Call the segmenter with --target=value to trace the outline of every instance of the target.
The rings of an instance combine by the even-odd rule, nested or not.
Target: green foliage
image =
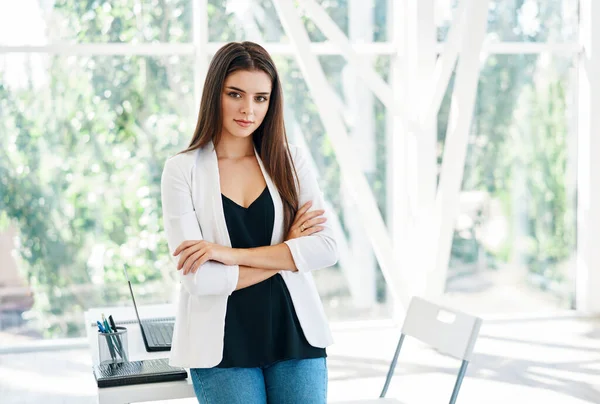
[[[126,56],[67,56],[57,55],[10,67],[33,71],[44,66],[39,82],[32,80],[23,85],[9,83],[0,76],[0,189],[0,212],[18,225],[20,245],[19,249],[28,280],[36,292],[35,312],[42,317],[53,316],[65,318],[45,330],[46,335],[78,335],[81,331],[81,319],[73,315],[89,307],[108,304],[107,294],[117,284],[123,288],[123,265],[129,265],[135,281],[163,281],[169,257],[162,229],[160,198],[160,177],[165,159],[180,149],[188,139],[194,122],[192,59],[175,56],[161,57]],[[77,26],[78,40],[131,41],[132,31],[138,32],[135,19],[119,18],[129,12],[123,3],[111,3],[110,13],[96,2],[62,1],[54,5],[66,28]],[[184,9],[189,2],[163,2],[164,20],[159,21],[159,7],[143,14],[149,30],[136,37],[141,40],[182,40],[185,36],[174,37],[175,27],[184,23],[166,17]],[[155,33],[151,27],[160,23],[161,31]],[[89,289],[76,287],[87,284],[95,286]],[[81,18],[91,12],[96,18]],[[110,27],[103,35],[101,27]]]
[[[134,281],[142,282],[155,302],[168,295],[164,285],[172,285],[172,276],[162,224],[159,186],[162,167],[166,158],[184,147],[192,133],[197,112],[192,97],[194,64],[192,57],[96,56],[47,56],[14,66],[25,71],[40,71],[40,77],[17,85],[5,79],[6,70],[0,70],[0,219],[4,228],[10,221],[18,227],[21,266],[36,295],[33,313],[45,337],[81,335],[81,312],[87,308],[127,301],[122,269],[127,264]],[[128,0],[106,3],[90,0],[60,0],[53,4],[52,14],[61,29],[49,32],[57,42],[66,39],[78,42],[185,42],[191,40],[191,2],[184,0],[155,0],[138,7]],[[334,205],[339,207],[339,168],[299,69],[291,58],[280,58],[278,64],[288,102],[311,148],[322,152],[316,162],[322,173],[322,180]],[[235,17],[221,1],[211,0],[208,5],[209,35],[211,41],[244,40]],[[323,64],[331,80],[338,83],[339,58],[324,58]],[[322,4],[340,22],[346,19],[339,3]],[[280,24],[259,24],[265,34],[277,37]],[[265,21],[273,20],[274,7],[265,7]],[[309,29],[311,36],[318,35],[314,29]],[[162,290],[152,286],[163,284]]]
[[[569,151],[564,84],[559,78],[550,76],[550,82],[540,91],[529,90],[523,93],[524,103],[532,106],[529,116],[517,121],[516,131],[521,137],[523,146],[515,151],[515,164],[521,166],[527,174],[525,182],[526,195],[524,204],[521,208],[525,215],[527,232],[532,240],[531,250],[527,252],[526,259],[530,270],[550,280],[563,280],[564,276],[560,271],[557,265],[571,256],[575,246],[575,225],[574,202],[569,196],[567,164]]]
[[[146,293],[154,302],[167,297],[173,276],[162,228],[159,181],[165,159],[188,144],[198,111],[193,99],[194,61],[192,57],[26,55],[25,62],[8,57],[0,72],[0,231],[12,223],[18,227],[20,266],[36,293],[34,319],[45,337],[74,336],[82,334],[82,310],[128,300],[122,269],[127,265],[135,283],[139,281],[140,301]],[[481,80],[463,189],[486,191],[502,202],[507,217],[521,217],[529,241],[525,257],[532,271],[557,279],[556,265],[573,251],[574,216],[565,181],[566,143],[564,77],[558,74],[545,87],[533,84],[538,56],[490,56]],[[57,0],[52,7],[55,29],[50,29],[50,42],[111,43],[191,42],[192,1],[185,0],[152,0],[148,2],[80,0]],[[274,57],[284,85],[288,130],[295,120],[313,153],[325,194],[336,210],[341,212],[340,173],[331,144],[299,68],[293,57]],[[368,177],[383,216],[386,212],[386,108],[375,98],[376,171]],[[209,42],[245,40],[238,18],[220,0],[208,0]],[[260,19],[251,22],[268,41],[287,40],[270,0],[257,0],[263,10]],[[340,56],[320,56],[320,62],[331,85],[341,99],[345,99],[341,74],[347,64]],[[512,39],[515,6],[497,2],[497,10],[491,14],[490,29]],[[387,40],[388,0],[375,0],[374,41]],[[348,31],[347,0],[324,0],[320,3],[347,35]],[[456,234],[454,258],[465,262],[476,257],[482,247]],[[446,98],[439,115],[438,140],[442,150],[449,104]],[[492,256],[503,263],[515,255],[515,245],[509,242]],[[386,81],[391,58],[381,55],[372,63]],[[326,39],[309,19],[302,17],[310,38],[316,42]],[[24,82],[8,82],[6,67],[27,72]],[[557,6],[542,6],[543,18],[550,19]],[[516,202],[512,195],[526,187],[526,198]],[[515,166],[521,169],[523,184],[516,183]]]
[[[529,271],[542,277],[542,284],[565,279],[565,264],[575,251],[575,225],[574,199],[570,194],[575,186],[568,183],[569,174],[567,167],[569,145],[568,138],[565,84],[569,82],[570,61],[552,60],[547,69],[543,67],[547,62],[534,55],[517,55],[498,56],[490,55],[480,77],[476,105],[463,181],[463,190],[485,191],[494,199],[501,202],[504,216],[510,223],[509,234],[499,251],[489,252],[495,264],[518,262],[526,265]],[[466,239],[454,233],[453,262],[473,262],[472,250],[460,247],[473,244],[472,238]],[[447,99],[440,113],[440,128],[439,139],[443,142],[449,106]]]
[[[192,2],[181,0],[153,0],[137,3],[127,0],[121,0],[106,2],[95,0],[56,0],[53,7],[53,13],[61,24],[61,36],[74,40],[78,43],[135,42],[152,42],[156,41],[167,42],[191,42],[191,30]]]

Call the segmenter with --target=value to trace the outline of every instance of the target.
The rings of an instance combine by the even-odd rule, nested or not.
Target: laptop
[[[130,280],[129,279],[126,268],[124,268],[125,275],[127,280],[133,303],[137,319],[140,326],[141,332],[145,346],[147,352],[166,351],[170,351],[174,325],[174,321],[170,320],[145,320],[143,321],[140,319],[135,299]]]
[[[168,359],[162,358],[160,359],[150,359],[139,361],[127,362],[116,364],[102,364],[93,366],[93,372],[97,382],[98,387],[112,387],[136,384],[163,382],[181,380],[187,378],[187,373],[185,369],[178,367],[173,367],[168,364]]]

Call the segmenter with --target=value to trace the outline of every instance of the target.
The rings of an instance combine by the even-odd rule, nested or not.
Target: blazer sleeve
[[[198,222],[192,200],[191,183],[191,178],[186,177],[181,166],[175,157],[166,161],[161,178],[161,195],[164,227],[171,257],[175,250],[185,240],[202,240],[203,238],[200,226]],[[229,295],[236,289],[239,273],[239,265],[227,265],[214,261],[208,261],[195,272],[184,275],[182,270],[177,271],[181,283],[189,294],[198,296],[205,295]]]
[[[299,207],[303,206],[307,201],[312,201],[311,211],[315,210],[324,209],[325,211],[324,215],[328,220],[322,224],[323,230],[312,235],[289,240],[285,241],[291,252],[294,261],[299,272],[306,272],[331,266],[335,264],[338,260],[338,249],[331,223],[333,212],[328,211],[325,207],[323,194],[319,187],[316,175],[308,163],[307,159],[299,148],[293,147],[291,152],[298,177],[299,195]]]

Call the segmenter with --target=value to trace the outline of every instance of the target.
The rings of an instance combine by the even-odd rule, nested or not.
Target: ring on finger
[[[300,227],[301,232],[304,232],[305,230],[304,222]]]

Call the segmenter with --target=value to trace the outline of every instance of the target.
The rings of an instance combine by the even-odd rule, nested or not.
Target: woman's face
[[[246,137],[252,134],[261,124],[268,110],[272,86],[270,77],[266,73],[261,70],[245,71],[247,70],[240,70],[229,75],[225,80],[221,102],[223,125],[223,131],[225,135],[230,135],[236,137]]]

